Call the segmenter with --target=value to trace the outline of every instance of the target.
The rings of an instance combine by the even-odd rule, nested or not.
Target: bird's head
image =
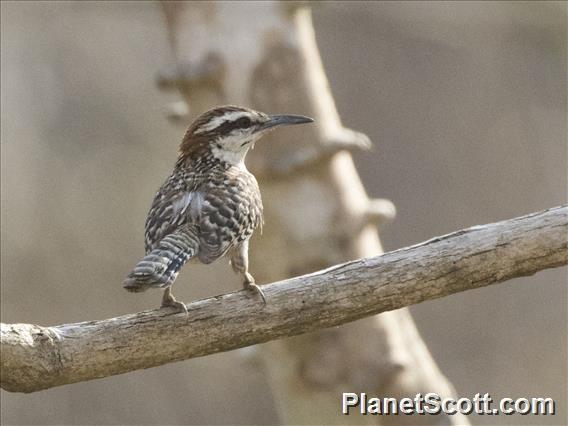
[[[189,127],[180,146],[181,155],[188,156],[194,154],[201,155],[205,152],[211,154],[219,160],[232,164],[242,164],[248,151],[260,137],[279,126],[299,124],[313,122],[311,118],[299,115],[270,115],[246,108],[234,106],[221,106],[208,111],[199,116]]]

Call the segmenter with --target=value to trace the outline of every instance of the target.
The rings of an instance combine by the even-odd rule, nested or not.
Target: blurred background
[[[165,106],[180,96],[159,92],[154,81],[158,71],[173,61],[163,14],[156,2],[1,2],[1,321],[47,325],[104,318],[156,307],[160,297],[157,291],[135,296],[124,291],[120,283],[143,252],[143,228],[149,202],[173,165],[183,129],[165,120]],[[380,235],[387,251],[465,227],[502,220],[565,203],[567,187],[566,62],[566,2],[324,2],[313,6],[314,24],[322,58],[344,125],[367,133],[376,146],[372,152],[354,156],[370,196],[389,198],[397,205],[398,217]],[[567,424],[567,269],[563,268],[411,307],[411,311],[432,354],[461,397],[488,392],[493,397],[553,397],[559,412],[555,417],[472,416],[473,424]],[[267,383],[255,364],[237,351],[26,395],[2,392],[2,424],[274,424],[278,421]],[[197,266],[180,277],[175,296],[186,301],[240,288],[238,279],[224,262],[212,267]]]

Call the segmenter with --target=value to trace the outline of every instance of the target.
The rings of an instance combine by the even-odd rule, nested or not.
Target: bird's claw
[[[173,295],[172,296],[171,291],[166,291],[162,300],[161,308],[173,308],[178,312],[182,313],[183,312],[187,317],[188,313],[188,310],[186,306],[183,302],[177,301]]]
[[[161,308],[174,308],[177,312],[182,313],[184,313],[187,317],[188,313],[188,310],[186,306],[183,302],[175,301],[174,302],[166,304],[162,303]]]
[[[261,288],[253,282],[245,282],[245,289],[250,290],[257,293],[261,297],[264,304],[266,305],[267,303],[265,295]]]

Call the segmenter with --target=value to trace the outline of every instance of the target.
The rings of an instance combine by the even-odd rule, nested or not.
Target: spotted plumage
[[[242,107],[226,106],[213,109],[201,115],[189,127],[180,146],[180,155],[172,173],[156,194],[147,217],[145,233],[146,256],[139,262],[125,280],[124,287],[131,292],[140,292],[152,287],[165,288],[162,306],[172,306],[185,311],[185,305],[175,300],[171,292],[171,286],[183,265],[191,259],[207,264],[229,254],[233,269],[244,277],[244,288],[253,288],[264,298],[263,294],[248,271],[248,244],[254,230],[262,224],[262,203],[259,188],[256,180],[243,163],[247,152],[262,135],[279,125],[308,123],[314,120],[302,116],[288,115],[269,115]]]

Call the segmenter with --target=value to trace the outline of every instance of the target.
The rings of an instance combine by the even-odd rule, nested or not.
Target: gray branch
[[[1,388],[15,392],[32,392],[56,386],[99,378],[234,349],[350,322],[364,317],[504,281],[568,263],[568,206],[563,206],[494,224],[473,227],[379,256],[345,263],[311,274],[274,283],[263,287],[269,303],[265,306],[242,291],[188,303],[189,315],[175,314],[166,309],[142,312],[110,319],[49,327],[26,324],[1,324]]]

